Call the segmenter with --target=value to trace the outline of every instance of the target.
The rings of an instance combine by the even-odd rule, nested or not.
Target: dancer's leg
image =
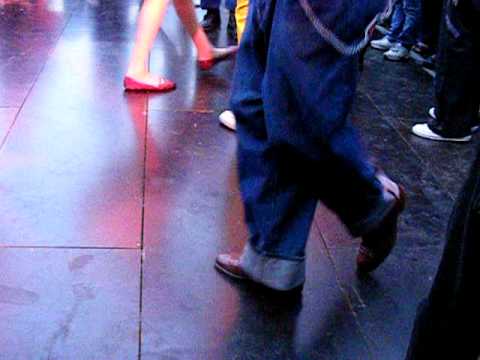
[[[148,61],[150,52],[163,20],[169,0],[145,0],[140,11],[134,48],[131,56],[127,72],[127,76],[131,77],[146,84],[157,85],[160,81],[160,77],[149,73],[148,66]]]
[[[222,49],[215,48],[210,42],[205,32],[198,22],[192,0],[172,0],[178,15],[187,31],[191,37],[197,50],[197,59],[200,61],[208,61],[228,56],[236,51],[236,47],[233,47]]]
[[[192,0],[173,0],[174,5],[177,13],[182,22],[184,27],[191,37],[197,49],[198,54],[197,55],[198,59],[209,59],[213,57],[213,47],[208,38],[202,27],[200,26],[196,17],[194,6]]]

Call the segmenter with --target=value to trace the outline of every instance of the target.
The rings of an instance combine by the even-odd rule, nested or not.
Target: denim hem
[[[350,232],[354,237],[359,237],[370,231],[376,227],[385,217],[395,205],[396,199],[394,195],[389,192],[384,190],[382,198],[379,201],[376,207],[372,210],[368,216],[361,220],[355,223],[347,226]]]
[[[268,287],[277,290],[285,291],[290,290],[299,286],[305,282],[305,260],[288,260],[269,256],[261,255],[248,243],[244,249],[240,262],[242,269],[251,279]]]

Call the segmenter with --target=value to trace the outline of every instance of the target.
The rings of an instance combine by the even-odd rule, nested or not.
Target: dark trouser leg
[[[437,47],[441,18],[442,6],[442,2],[438,0],[424,0],[422,4],[422,18],[421,25],[422,37],[422,41],[428,45],[432,52],[436,51]]]
[[[478,85],[480,81],[480,69],[478,65],[480,61],[480,14],[469,1],[460,1],[458,6],[454,6],[451,0],[447,0],[442,17],[442,25],[437,58],[437,72],[435,81],[436,111],[437,121],[432,121],[429,125],[437,133],[446,137],[462,137],[470,134],[470,128],[477,120],[480,96]]]
[[[418,313],[407,356],[407,360],[442,359],[476,360],[480,354],[480,343],[478,339],[478,325],[480,321],[480,298],[478,289],[480,272],[480,150],[476,161],[473,165],[469,178],[460,195],[451,216],[446,245],[441,263],[429,297],[419,308]]]

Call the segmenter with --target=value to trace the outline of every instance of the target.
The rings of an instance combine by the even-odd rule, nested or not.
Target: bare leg
[[[192,0],[173,0],[174,5],[177,13],[183,24],[183,25],[191,37],[194,43],[197,50],[197,58],[201,60],[205,60],[213,58],[213,47],[205,33],[202,27],[200,26],[196,17],[194,6]]]
[[[159,30],[163,20],[169,0],[145,0],[140,13],[135,43],[134,47],[126,75],[142,83],[155,86],[159,85],[163,80],[158,76],[150,73],[148,67],[149,54]],[[193,4],[191,0],[174,0],[174,5],[178,15],[187,31],[190,35],[197,49],[198,54],[197,56],[201,68],[208,69],[215,63],[220,60],[227,57],[236,51],[236,47],[220,49],[213,47],[206,35],[203,29],[198,23]]]
[[[131,57],[127,72],[127,75],[137,80],[147,84],[156,85],[160,82],[160,77],[149,73],[148,66],[149,55],[152,47],[161,25],[169,2],[169,0],[146,0],[143,4],[140,12],[134,48]]]

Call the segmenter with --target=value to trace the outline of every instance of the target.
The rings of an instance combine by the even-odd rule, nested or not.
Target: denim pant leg
[[[400,34],[402,32],[405,19],[405,16],[403,8],[403,0],[398,0],[395,4],[393,8],[393,12],[391,22],[390,30],[387,36],[391,42],[397,42]]]
[[[414,329],[411,338],[407,358],[408,360],[445,359],[477,360],[480,355],[480,344],[478,340],[478,331],[470,330],[478,328],[480,321],[480,311],[478,306],[480,299],[478,287],[480,268],[480,150],[476,160],[471,169],[470,176],[458,198],[450,219],[446,245],[438,271],[429,296],[419,307]]]
[[[420,24],[421,12],[421,0],[403,0],[403,11],[405,17],[403,27],[400,34],[398,36],[398,40],[403,46],[409,48],[416,44]]]
[[[226,9],[228,9],[230,11],[235,11],[236,7],[236,5],[237,1],[235,0],[225,0],[225,5]]]
[[[266,120],[271,143],[294,149],[298,164],[307,161],[312,165],[306,170],[318,197],[339,216],[354,236],[360,236],[378,223],[392,204],[392,196],[384,193],[357,133],[349,120],[357,83],[357,56],[345,56],[339,53],[319,35],[304,13],[297,0],[278,0],[279,5],[273,25],[264,88],[268,89],[264,94]],[[311,3],[312,8],[325,25],[330,27],[337,36],[349,42],[362,38],[365,26],[377,12],[383,10],[383,1],[369,1],[367,6],[360,1],[355,5],[338,0],[334,3],[322,2]]]
[[[201,0],[200,5],[202,9],[219,9],[220,7],[220,0]]]
[[[480,96],[478,85],[480,81],[480,70],[478,65],[480,61],[480,13],[467,1],[461,2],[456,7],[451,0],[447,0],[442,17],[442,25],[437,58],[437,65],[435,83],[436,111],[437,120],[429,122],[430,127],[436,132],[447,137],[461,137],[470,134],[470,127],[476,122],[478,111]]]
[[[373,168],[368,162],[355,133],[348,120],[356,83],[357,57],[342,57],[320,39],[295,0],[255,1],[251,4],[247,25],[238,56],[232,99],[232,108],[237,118],[239,145],[239,178],[250,234],[250,239],[241,260],[242,269],[254,280],[279,290],[288,290],[303,283],[305,275],[305,246],[319,194],[332,193],[329,206],[336,211],[354,234],[360,235],[379,222],[391,206],[394,200],[384,195]],[[369,16],[353,11],[344,18],[366,21]],[[347,39],[360,36],[364,28],[343,35]],[[347,24],[340,24],[341,29],[353,29]],[[331,11],[331,19],[339,19]]]
[[[304,283],[305,274],[304,247],[316,204],[315,198],[304,195],[304,191],[288,178],[279,166],[280,151],[271,145],[266,125],[262,86],[264,81],[271,25],[275,5],[275,1],[252,0],[250,4],[245,31],[238,54],[232,92],[231,107],[237,118],[239,179],[245,210],[245,217],[250,233],[250,238],[242,257],[242,267],[253,279],[275,289],[286,290]]]

